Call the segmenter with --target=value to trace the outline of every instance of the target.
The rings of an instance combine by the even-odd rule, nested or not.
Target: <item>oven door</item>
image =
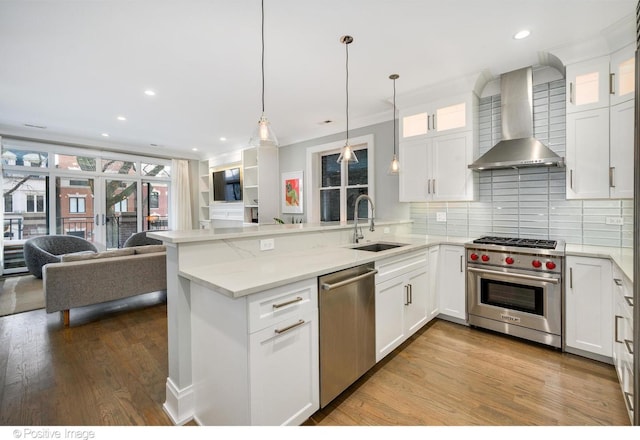
[[[495,321],[557,335],[561,335],[562,293],[561,278],[559,274],[543,274],[511,269],[506,270],[496,269],[490,269],[467,266],[468,312],[472,323],[472,315]]]

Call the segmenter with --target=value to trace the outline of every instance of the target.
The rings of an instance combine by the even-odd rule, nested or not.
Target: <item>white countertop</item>
[[[283,234],[302,233],[343,229],[349,229],[354,227],[353,222],[332,222],[320,224],[307,223],[293,224],[284,224],[256,225],[248,224],[242,227],[183,230],[157,231],[150,231],[146,234],[152,238],[175,244],[179,243],[198,242],[213,240],[222,240],[238,238],[265,236],[273,236]],[[412,223],[412,220],[375,220],[376,226],[407,224]],[[362,225],[368,224],[363,220]]]
[[[351,249],[356,245],[352,244],[341,246],[308,249],[289,253],[285,255],[263,256],[232,262],[209,264],[180,270],[179,275],[204,286],[234,298],[240,297],[283,285],[363,264],[440,244],[463,244],[470,240],[462,237],[428,237],[411,235],[413,236],[397,236],[386,238],[384,242],[405,243],[405,246],[380,252],[374,252]],[[368,244],[364,242],[359,245]]]
[[[180,269],[179,275],[204,286],[234,298],[241,297],[294,282],[319,276],[336,271],[413,251],[443,244],[463,245],[473,239],[468,237],[454,237],[411,235],[385,237],[384,241],[404,243],[404,246],[380,252],[353,250],[354,244],[307,249],[283,254],[260,256],[236,261],[202,265]],[[305,224],[256,226],[234,230],[227,228],[217,231],[202,230],[157,232],[149,235],[172,243],[183,243],[251,236],[259,236],[333,229],[349,228],[353,226],[343,223],[325,226]],[[611,259],[629,279],[633,282],[633,251],[629,248],[623,248],[566,244],[566,255]]]

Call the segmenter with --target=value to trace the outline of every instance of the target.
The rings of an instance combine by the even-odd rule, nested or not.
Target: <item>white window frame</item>
[[[319,204],[320,196],[321,162],[321,156],[333,152],[338,151],[345,145],[345,140],[338,141],[307,148],[306,153],[306,166],[305,187],[310,189],[307,195],[306,208],[308,212],[307,218],[307,222],[316,223],[320,223],[320,208]],[[372,134],[350,139],[350,144],[355,147],[368,148],[368,179],[367,190],[369,197],[373,200],[375,206],[375,152],[374,137]],[[341,204],[340,223],[346,223],[347,214],[346,209],[346,203],[342,202],[346,198],[346,189],[344,189],[345,195],[341,194]],[[341,173],[343,183],[342,188],[346,188],[345,177],[345,173]],[[368,216],[371,217],[371,208],[369,205],[368,210]]]
[[[74,214],[85,214],[86,212],[86,196],[77,194],[73,195],[69,195],[69,213]],[[71,207],[72,209],[71,201],[75,199],[76,206],[76,210],[72,211]],[[80,200],[82,200],[82,211],[80,211]]]

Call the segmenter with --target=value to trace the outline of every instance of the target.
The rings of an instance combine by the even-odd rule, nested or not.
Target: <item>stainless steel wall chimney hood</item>
[[[533,136],[533,90],[532,67],[528,67],[506,73],[501,75],[501,102],[502,140],[493,147],[468,167],[474,170],[509,168],[518,168],[536,166],[564,166],[564,158],[559,156]]]

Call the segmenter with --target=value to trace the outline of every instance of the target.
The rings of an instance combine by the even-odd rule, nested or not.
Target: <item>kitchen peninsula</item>
[[[321,225],[302,224],[250,226],[243,228],[179,231],[150,232],[149,236],[163,241],[167,246],[167,285],[169,376],[167,380],[165,409],[177,425],[193,419],[202,424],[300,424],[308,414],[301,419],[270,421],[253,417],[250,405],[260,400],[245,396],[231,376],[238,375],[246,379],[250,375],[243,357],[247,355],[245,342],[239,340],[248,337],[246,304],[270,292],[286,292],[290,286],[297,292],[307,289],[300,307],[307,307],[311,313],[317,313],[317,277],[324,274],[390,257],[418,251],[448,241],[442,237],[434,238],[410,236],[411,221],[378,221],[374,233],[364,228],[365,241],[399,242],[407,245],[382,252],[357,251],[352,249],[353,225],[344,223]],[[216,399],[209,394],[203,395],[202,390],[212,393],[211,374],[225,374],[230,390],[216,390],[222,401],[219,407],[213,408]],[[224,347],[211,343],[211,332],[226,333],[229,329],[213,328],[219,325],[235,326],[234,334],[224,335],[233,343]],[[208,362],[212,363],[208,372],[200,371],[199,366]],[[452,243],[463,243],[466,239],[458,237],[450,239]],[[317,338],[316,331],[310,327],[308,337]],[[316,330],[318,320],[310,319]],[[214,316],[217,311],[223,311],[222,316]],[[219,350],[228,351],[224,356]],[[222,365],[226,359],[229,365]]]
[[[460,276],[464,287],[462,257],[464,244],[470,238],[411,235],[411,221],[378,221],[374,233],[363,227],[366,242],[395,242],[404,246],[378,252],[354,250],[352,224],[313,225],[309,224],[266,225],[210,230],[150,232],[149,236],[162,240],[167,246],[167,287],[169,377],[166,384],[165,410],[177,425],[193,420],[202,425],[299,425],[318,409],[318,276],[373,262],[380,271],[376,276],[377,287],[389,282],[392,276],[384,275],[419,260],[430,291],[435,289],[436,273],[446,271],[447,291],[456,290],[451,276]],[[631,281],[632,253],[630,249],[572,246],[567,248],[567,255],[610,258]],[[400,344],[394,340],[377,353],[378,360]],[[440,267],[436,267],[438,247],[442,256]],[[440,318],[445,312],[446,305],[440,304]],[[407,279],[408,274],[393,279]]]

